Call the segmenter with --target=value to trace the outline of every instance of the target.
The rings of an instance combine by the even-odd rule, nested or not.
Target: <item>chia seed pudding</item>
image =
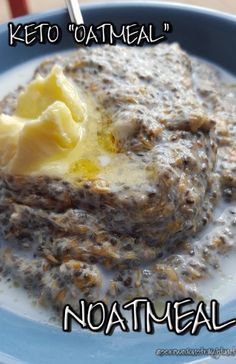
[[[103,155],[85,156],[89,163],[89,174],[78,175],[76,165],[71,166],[61,174],[55,169],[13,174],[0,167],[0,233],[5,242],[1,249],[0,260],[1,276],[9,276],[33,294],[41,304],[60,310],[68,303],[76,310],[81,298],[91,301],[100,299],[108,303],[115,299],[122,301],[143,295],[155,301],[191,297],[195,300],[202,298],[197,286],[198,281],[210,279],[220,269],[222,256],[230,254],[235,250],[236,210],[236,87],[226,82],[217,68],[188,55],[176,44],[162,45],[141,49],[111,46],[80,49],[69,56],[55,57],[42,62],[35,72],[34,78],[39,74],[44,77],[49,74],[55,64],[61,66],[65,75],[91,100],[98,125],[96,132],[98,142],[105,151],[104,136],[112,140],[112,148],[108,148],[112,162],[107,169],[98,168],[95,161]],[[13,115],[23,86],[0,101],[0,113]]]

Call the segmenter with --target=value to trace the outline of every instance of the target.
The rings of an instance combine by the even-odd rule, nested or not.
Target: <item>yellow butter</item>
[[[36,80],[32,81],[20,95],[17,104],[15,115],[11,116],[3,114],[0,115],[0,167],[4,167],[8,172],[18,174],[24,174],[39,170],[42,165],[47,163],[54,159],[64,158],[66,154],[74,148],[82,138],[83,127],[81,126],[86,120],[87,116],[86,105],[79,95],[79,91],[73,83],[65,77],[60,66],[55,66],[46,78],[39,76]]]
[[[19,135],[19,134],[22,129],[24,125],[24,123],[18,118],[17,117],[13,118],[11,116],[2,114],[1,116],[0,114],[0,167],[5,166],[12,159],[16,152]]]
[[[65,152],[74,148],[80,139],[82,134],[82,129],[73,119],[70,111],[65,104],[59,101],[56,101],[46,109],[38,119],[27,121],[20,131],[15,155],[9,164],[8,169],[11,173],[26,173],[36,169],[42,164],[50,160],[53,156],[58,158],[62,157]]]
[[[78,90],[73,83],[65,76],[61,67],[57,65],[55,65],[52,70],[46,78],[42,78],[39,74],[36,79],[30,83],[26,89],[20,94],[17,104],[16,111],[16,115],[23,118],[33,119],[39,117],[44,110],[55,101],[62,101],[70,110],[73,118],[76,122],[80,122],[86,119],[86,105],[82,100]]]
[[[15,115],[9,116],[4,114],[0,115],[0,167],[8,173],[22,175],[48,175],[56,177],[61,177],[76,183],[86,179],[93,180],[99,178],[104,179],[111,185],[118,183],[133,184],[144,181],[148,177],[146,172],[138,162],[131,161],[129,157],[124,154],[117,153],[116,143],[113,135],[112,122],[104,110],[97,111],[97,106],[92,97],[80,91],[76,85],[64,76],[62,69],[56,65],[45,79],[39,76],[28,85],[20,95],[17,104]]]

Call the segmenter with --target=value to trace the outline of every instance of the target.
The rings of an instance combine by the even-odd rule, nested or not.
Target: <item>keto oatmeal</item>
[[[0,104],[0,230],[3,241],[0,258],[1,274],[10,277],[33,294],[40,303],[60,310],[68,303],[76,310],[81,298],[91,301],[100,299],[108,303],[115,299],[122,301],[139,296],[146,296],[155,301],[191,297],[197,301],[201,296],[196,283],[214,276],[221,266],[221,256],[231,254],[235,248],[236,210],[236,94],[234,86],[227,83],[215,67],[191,57],[176,44],[168,45],[162,44],[151,48],[133,48],[112,46],[82,49],[68,56],[56,57],[45,61],[38,67],[31,82],[8,95]]]

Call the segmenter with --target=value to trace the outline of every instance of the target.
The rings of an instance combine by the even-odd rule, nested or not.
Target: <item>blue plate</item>
[[[155,357],[155,350],[159,348],[183,348],[218,347],[231,348],[236,346],[236,331],[235,327],[220,333],[210,333],[206,330],[201,330],[198,336],[185,335],[181,337],[169,332],[163,327],[159,327],[154,335],[147,335],[143,333],[122,333],[116,332],[109,337],[84,331],[80,332],[64,333],[58,328],[37,323],[0,309],[0,363],[57,364],[72,363],[81,363],[90,364],[95,363],[106,364],[111,363],[116,364],[124,362],[128,364],[171,363],[187,363],[200,358],[182,357]],[[194,7],[170,4],[152,3],[100,4],[83,6],[82,11],[86,24],[99,24],[103,22],[113,22],[118,26],[122,24],[135,22],[144,23],[154,23],[159,30],[164,20],[171,22],[174,29],[168,36],[170,42],[178,41],[184,49],[194,54],[207,59],[223,67],[236,75],[236,17],[226,14]],[[29,47],[19,44],[14,48],[8,46],[8,34],[7,25],[0,25],[0,73],[31,59],[51,53],[69,49],[75,46],[71,35],[66,30],[67,24],[70,20],[66,11],[62,10],[32,15],[15,21],[17,22],[30,23],[43,21],[59,24],[63,31],[63,38],[59,45],[36,45]],[[221,311],[221,320],[235,318],[236,300],[229,304],[224,306]],[[222,358],[218,363],[233,362],[233,359]]]

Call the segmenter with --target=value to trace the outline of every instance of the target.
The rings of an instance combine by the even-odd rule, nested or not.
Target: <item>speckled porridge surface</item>
[[[0,232],[6,243],[2,248],[0,258],[0,270],[2,275],[9,276],[35,295],[41,303],[61,310],[65,304],[71,304],[76,310],[80,298],[90,301],[102,299],[106,302],[116,299],[122,301],[139,296],[146,296],[153,300],[178,299],[185,297],[200,298],[200,294],[196,288],[196,282],[213,276],[220,267],[221,256],[232,252],[235,248],[236,208],[234,203],[236,198],[236,92],[234,86],[226,82],[217,68],[191,57],[177,45],[173,44],[144,48],[124,48],[113,46],[80,49],[71,55],[52,58],[42,62],[34,74],[48,75],[54,64],[61,65],[65,75],[92,98],[101,117],[98,135],[109,130],[115,146],[113,171],[115,177],[111,180],[99,177],[79,178],[72,182],[66,174],[64,178],[48,175],[15,175],[0,171]],[[0,102],[0,111],[12,115],[21,87]],[[124,156],[128,162],[124,165],[120,161]],[[217,212],[218,206],[222,206],[220,216]],[[136,177],[138,165],[141,174]]]

